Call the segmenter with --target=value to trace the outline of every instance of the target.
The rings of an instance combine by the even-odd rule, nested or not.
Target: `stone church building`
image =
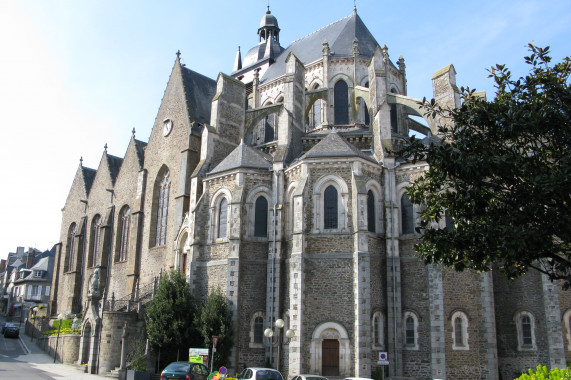
[[[83,313],[82,333],[76,360],[101,375],[119,366],[122,335],[133,341],[142,327],[135,305],[146,299],[160,273],[177,268],[185,274],[196,297],[203,300],[217,286],[224,292],[234,312],[234,346],[228,363],[231,373],[248,366],[264,366],[268,357],[291,377],[307,372],[333,377],[371,376],[383,351],[389,356],[386,374],[398,379],[507,379],[540,363],[561,368],[571,356],[571,296],[536,272],[510,283],[499,273],[459,273],[434,265],[425,265],[415,254],[417,211],[404,189],[427,168],[425,163],[412,164],[395,155],[413,130],[425,135],[430,142],[440,120],[426,119],[427,127],[409,116],[423,116],[417,99],[408,97],[405,59],[390,57],[388,48],[372,36],[357,11],[283,47],[277,19],[268,9],[247,52],[238,51],[232,72],[210,79],[185,67],[177,56],[148,142],[137,140],[134,133],[123,158],[104,152],[96,170],[79,165],[62,213],[62,225],[52,289],[51,314]],[[441,106],[458,106],[453,65],[425,75],[433,81],[433,96]],[[277,339],[262,335],[279,317],[286,322]],[[291,339],[285,336],[286,329],[294,331]]]

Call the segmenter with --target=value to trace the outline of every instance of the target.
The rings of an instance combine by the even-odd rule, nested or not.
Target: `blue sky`
[[[238,45],[245,51],[257,43],[257,27],[266,10],[267,0],[231,1],[63,0],[0,0],[0,114],[3,122],[0,143],[0,168],[3,180],[0,189],[0,259],[21,245],[47,249],[59,241],[61,212],[81,156],[85,166],[97,168],[106,143],[110,154],[123,157],[133,128],[138,139],[147,141],[178,49],[187,67],[215,79],[219,72],[230,73]],[[458,84],[486,91],[489,99],[495,91],[485,69],[497,63],[507,64],[518,77],[527,73],[522,57],[527,54],[527,43],[534,41],[537,46],[551,45],[555,61],[571,53],[571,0],[470,1],[357,0],[358,13],[380,44],[387,44],[392,61],[403,55],[407,67],[408,95],[419,98],[432,96],[431,77],[434,72],[451,63],[456,67]],[[269,1],[281,29],[280,42],[285,47],[291,42],[350,14],[353,9],[353,0]]]

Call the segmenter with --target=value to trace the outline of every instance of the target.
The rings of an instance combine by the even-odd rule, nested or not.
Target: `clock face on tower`
[[[169,135],[172,130],[173,126],[173,124],[172,120],[168,119],[165,119],[163,122],[163,134],[165,137]]]

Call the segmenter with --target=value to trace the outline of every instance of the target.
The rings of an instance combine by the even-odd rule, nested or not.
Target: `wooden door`
[[[336,339],[324,339],[322,343],[322,376],[339,376],[339,341]]]

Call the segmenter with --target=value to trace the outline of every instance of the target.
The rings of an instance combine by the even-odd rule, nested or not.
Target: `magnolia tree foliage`
[[[213,343],[212,337],[217,336],[218,340],[214,357],[214,367],[218,368],[222,365],[225,365],[233,344],[233,332],[232,311],[225,296],[219,288],[217,288],[209,294],[208,299],[201,305],[199,317],[196,320],[196,326],[204,342],[204,347],[211,348]]]
[[[416,249],[425,262],[442,264],[460,271],[468,268],[480,271],[487,271],[498,265],[509,278],[515,278],[533,268],[549,276],[551,280],[561,280],[564,288],[571,287],[571,192],[571,89],[569,81],[571,66],[569,56],[555,64],[551,62],[549,47],[542,48],[529,44],[530,55],[524,58],[529,67],[529,75],[515,80],[506,65],[497,65],[490,70],[497,92],[494,100],[488,101],[469,88],[460,88],[461,108],[443,109],[433,100],[423,102],[427,115],[440,118],[438,139],[413,140],[400,154],[414,161],[425,160],[430,168],[408,188],[410,199],[416,204],[422,205],[420,230],[422,237]]]

